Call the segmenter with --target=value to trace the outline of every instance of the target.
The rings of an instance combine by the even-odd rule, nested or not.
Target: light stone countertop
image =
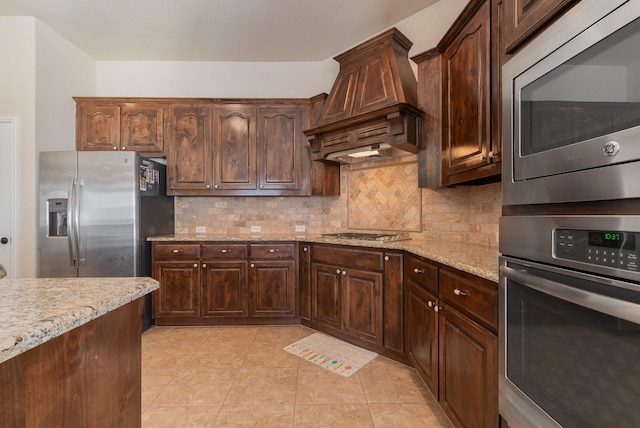
[[[139,298],[160,287],[158,282],[151,278],[125,278],[53,278],[31,279],[0,279],[0,363],[50,340]]]
[[[440,241],[417,239],[398,241],[374,241],[328,238],[319,236],[295,235],[288,236],[278,235],[244,236],[233,237],[210,235],[188,235],[176,235],[160,236],[148,238],[149,241],[168,242],[179,242],[212,241],[222,242],[245,241],[294,241],[324,243],[354,246],[401,250],[409,252],[416,255],[497,283],[499,281],[498,248],[465,242],[453,241]]]

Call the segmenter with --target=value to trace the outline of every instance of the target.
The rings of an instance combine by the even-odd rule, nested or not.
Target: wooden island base
[[[141,315],[143,308],[143,297],[123,306],[0,364],[0,427],[141,427]]]

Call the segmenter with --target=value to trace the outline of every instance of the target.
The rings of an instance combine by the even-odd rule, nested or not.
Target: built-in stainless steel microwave
[[[503,184],[503,204],[517,205],[640,198],[640,0],[583,0],[562,17],[507,62],[503,68],[503,127],[504,135]]]

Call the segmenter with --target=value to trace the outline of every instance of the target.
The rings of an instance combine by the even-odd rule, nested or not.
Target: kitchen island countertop
[[[149,241],[170,242],[186,242],[217,241],[221,242],[238,241],[248,242],[257,241],[292,241],[324,243],[353,246],[368,247],[387,249],[402,250],[431,260],[497,283],[499,279],[498,248],[473,243],[456,241],[440,241],[417,239],[394,241],[375,241],[351,239],[340,239],[315,235],[299,235],[285,236],[281,235],[239,236],[230,237],[226,236],[191,234],[179,234],[175,235],[160,236],[148,238]]]
[[[3,328],[0,332],[0,363],[8,360],[35,347],[137,299],[159,288],[158,282],[150,278],[53,278],[31,279],[0,279],[0,324]]]

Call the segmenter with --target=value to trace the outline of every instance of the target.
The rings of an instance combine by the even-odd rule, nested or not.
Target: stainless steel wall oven
[[[640,274],[637,257],[640,253],[640,216],[617,217],[595,216],[514,216],[501,218],[500,301],[499,411],[512,427],[640,427],[640,408],[637,401],[640,394]],[[524,242],[527,251],[521,251]]]

